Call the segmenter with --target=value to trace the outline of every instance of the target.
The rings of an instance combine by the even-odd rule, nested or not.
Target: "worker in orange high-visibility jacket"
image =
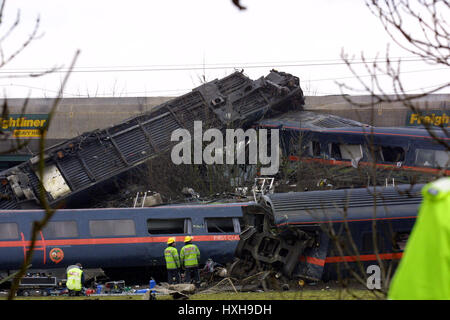
[[[405,248],[403,256],[391,282],[388,294],[388,299],[399,300],[427,300],[450,299],[450,177],[445,177],[425,185],[422,191],[423,198],[416,221]]]
[[[67,287],[70,296],[77,295],[83,295],[84,274],[83,272],[81,263],[77,263],[76,265],[72,265],[70,266],[66,269],[67,275],[66,287]]]
[[[186,236],[184,240],[185,245],[183,247],[180,252],[180,257],[181,265],[185,270],[185,282],[189,283],[193,280],[195,285],[198,287],[200,284],[199,268],[200,254],[199,248],[196,245],[192,243],[193,238],[190,236]]]
[[[167,242],[167,247],[164,251],[164,254],[168,276],[168,284],[175,284],[180,283],[180,262],[178,252],[175,246],[176,244],[174,237],[170,237]]]

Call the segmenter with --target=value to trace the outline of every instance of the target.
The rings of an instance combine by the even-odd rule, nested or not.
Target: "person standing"
[[[76,265],[72,265],[70,266],[66,269],[67,275],[67,277],[66,286],[69,291],[69,296],[77,295],[77,296],[82,294],[82,291],[84,283],[84,274],[83,272],[81,263],[77,263]]]
[[[185,281],[189,283],[193,280],[197,287],[200,283],[200,279],[198,267],[199,267],[200,255],[200,250],[196,245],[192,243],[193,238],[190,236],[186,236],[184,240],[185,244],[181,250],[180,254],[181,266],[186,270],[185,277]]]
[[[388,299],[393,300],[450,300],[450,177],[445,177],[425,185],[422,190],[423,200],[415,223],[405,248],[403,256],[395,273],[388,292]]]
[[[175,246],[176,244],[174,237],[170,237],[167,242],[167,247],[164,251],[164,254],[168,276],[168,284],[175,284],[180,283],[180,261],[179,257],[178,252]]]

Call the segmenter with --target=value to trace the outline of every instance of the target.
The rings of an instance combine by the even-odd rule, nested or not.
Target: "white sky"
[[[0,42],[5,56],[17,50],[33,29],[36,18],[40,16],[39,33],[43,35],[0,70],[0,85],[3,97],[55,97],[65,73],[60,72],[32,79],[19,77],[23,72],[40,70],[57,66],[68,68],[77,50],[82,50],[65,89],[65,97],[146,96],[173,96],[180,95],[199,85],[204,74],[207,81],[223,77],[233,72],[233,67],[244,68],[244,72],[253,79],[267,75],[272,67],[298,76],[306,95],[340,94],[336,80],[355,86],[347,66],[340,64],[342,49],[351,56],[372,58],[378,55],[383,58],[390,39],[377,19],[370,12],[362,0],[240,0],[248,9],[240,12],[229,0],[130,0],[126,1],[104,0],[9,0],[6,4],[3,23],[0,27],[0,37],[6,34],[20,8],[21,20],[19,26],[9,37]],[[429,88],[448,81],[448,70],[416,61],[401,63],[406,87],[412,93],[422,88]],[[390,53],[392,57],[413,58],[410,54],[391,44]],[[362,75],[368,74],[360,66],[356,66]],[[390,85],[386,81],[385,89],[390,91]]]

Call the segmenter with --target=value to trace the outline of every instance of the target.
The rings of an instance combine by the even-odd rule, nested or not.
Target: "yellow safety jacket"
[[[76,267],[72,268],[67,271],[67,280],[66,285],[69,290],[80,291],[81,291],[82,285],[81,281],[83,272],[80,268]]]
[[[199,263],[200,257],[200,252],[197,246],[193,244],[189,244],[187,245],[186,245],[182,248],[180,253],[181,265],[187,268],[192,267],[197,267]]]
[[[164,255],[166,263],[166,268],[169,269],[175,269],[180,268],[180,262],[178,252],[176,248],[171,246],[169,246],[165,249],[164,254]]]
[[[405,248],[403,256],[390,285],[388,299],[405,300],[427,300],[450,299],[450,177],[446,177],[428,184],[422,189],[423,200],[415,223]]]

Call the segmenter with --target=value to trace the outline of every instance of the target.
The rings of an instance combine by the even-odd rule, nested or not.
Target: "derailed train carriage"
[[[178,249],[182,246],[185,235],[191,235],[202,250],[202,264],[208,257],[218,262],[225,263],[232,260],[241,233],[240,224],[244,209],[249,203],[230,204],[204,205],[171,205],[147,208],[62,209],[57,211],[43,230],[38,234],[35,249],[31,263],[33,269],[63,269],[72,264],[81,262],[86,269],[102,268],[106,275],[112,279],[121,279],[138,284],[147,283],[151,275],[161,281],[165,278],[165,262],[163,254],[168,237],[176,237]],[[33,221],[42,219],[45,214],[43,210],[1,210],[0,215],[0,270],[10,272],[20,268],[30,247],[31,232]]]
[[[273,270],[288,279],[295,278],[302,278],[316,281],[334,279],[351,276],[352,272],[364,270],[369,265],[390,262],[396,263],[400,258],[416,218],[421,199],[420,191],[423,185],[405,185],[396,187],[382,187],[272,194],[263,196],[260,203],[247,212],[247,229],[243,231],[236,253],[239,259],[234,265],[233,275],[247,275],[263,270]]]
[[[426,183],[441,175],[450,176],[450,152],[447,147],[450,140],[445,128],[428,129],[423,128],[375,127],[352,120],[336,116],[319,114],[305,111],[290,111],[277,116],[261,120],[255,126],[260,128],[280,129],[280,153],[285,161],[287,176],[290,184],[298,183],[309,189],[315,188],[319,178],[336,188],[355,186],[382,185],[388,180],[397,184],[409,184]]]
[[[201,265],[209,258],[221,264],[233,263],[230,270],[232,276],[237,278],[264,271],[274,271],[284,279],[301,278],[316,280],[325,280],[337,277],[335,265],[348,272],[359,260],[366,265],[399,259],[416,217],[421,198],[420,191],[421,186],[401,186],[384,188],[319,191],[263,195],[259,202],[198,205],[175,205],[146,208],[72,209],[58,210],[44,230],[39,233],[32,264],[34,268],[43,269],[64,268],[73,263],[82,262],[85,268],[101,268],[113,279],[126,279],[138,283],[159,275],[158,280],[164,280],[165,268],[163,253],[168,237],[176,237],[180,249],[184,236],[191,235],[201,250]],[[17,270],[23,262],[30,245],[32,223],[43,216],[43,210],[9,210],[0,212],[0,270]],[[372,243],[375,225],[376,246]]]

